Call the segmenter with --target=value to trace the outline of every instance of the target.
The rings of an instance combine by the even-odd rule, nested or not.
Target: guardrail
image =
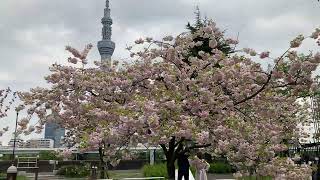
[[[39,167],[38,166],[38,157],[18,157],[17,165],[17,169],[20,170],[26,170],[30,169],[34,171],[35,175],[35,180],[38,180]]]

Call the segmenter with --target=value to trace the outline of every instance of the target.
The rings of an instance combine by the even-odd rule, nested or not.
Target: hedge
[[[223,162],[213,162],[215,163],[211,163],[210,166],[210,167],[208,171],[209,173],[224,174],[232,173],[234,172],[232,166],[230,164]]]

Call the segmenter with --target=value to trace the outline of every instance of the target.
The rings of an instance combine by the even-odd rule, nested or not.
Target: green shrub
[[[164,163],[158,163],[160,164],[150,165],[145,165],[142,169],[144,177],[163,177],[168,178],[167,170],[166,168],[166,164]]]
[[[81,178],[86,177],[90,175],[90,169],[89,167],[84,165],[83,166],[67,165],[69,166],[64,166],[59,169],[57,174],[63,176],[73,178]]]
[[[62,160],[61,156],[60,158],[57,152],[53,151],[40,151],[39,155],[39,159],[42,160]]]
[[[12,160],[12,154],[4,154],[1,158],[0,156],[0,160],[5,160],[3,161]]]
[[[210,173],[222,174],[231,173],[233,172],[232,166],[230,164],[223,162],[213,162],[215,163],[211,163],[210,166],[209,170],[207,171]]]
[[[6,180],[6,174],[4,173],[0,173],[0,180]]]

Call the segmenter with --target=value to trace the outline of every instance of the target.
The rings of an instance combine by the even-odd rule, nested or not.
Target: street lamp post
[[[14,135],[14,139],[13,150],[12,154],[13,154],[12,160],[12,164],[7,170],[7,179],[12,180],[16,180],[17,174],[18,172],[16,167],[14,166],[15,162],[15,154],[16,138],[17,129],[18,121],[18,114],[19,114],[17,110],[16,117],[16,122]]]
[[[12,162],[12,166],[15,162],[15,155],[16,141],[17,126],[18,124],[18,117],[19,113],[17,111],[16,116],[16,121],[14,135],[13,150],[12,155],[13,153]]]
[[[92,166],[91,167],[91,178],[92,180],[97,179],[97,167],[98,166],[94,165]]]

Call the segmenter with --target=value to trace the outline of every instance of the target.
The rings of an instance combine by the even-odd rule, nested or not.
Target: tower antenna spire
[[[106,3],[104,11],[104,15],[101,20],[102,26],[103,24],[102,31],[102,40],[97,43],[99,44],[97,44],[99,52],[101,56],[101,61],[102,63],[108,65],[106,66],[111,66],[112,62],[111,63],[111,58],[115,49],[115,44],[112,40],[111,42],[112,30],[112,26],[113,22],[111,16],[111,12],[110,7],[109,0],[106,0]]]
[[[109,0],[106,0],[106,8],[109,8]]]

